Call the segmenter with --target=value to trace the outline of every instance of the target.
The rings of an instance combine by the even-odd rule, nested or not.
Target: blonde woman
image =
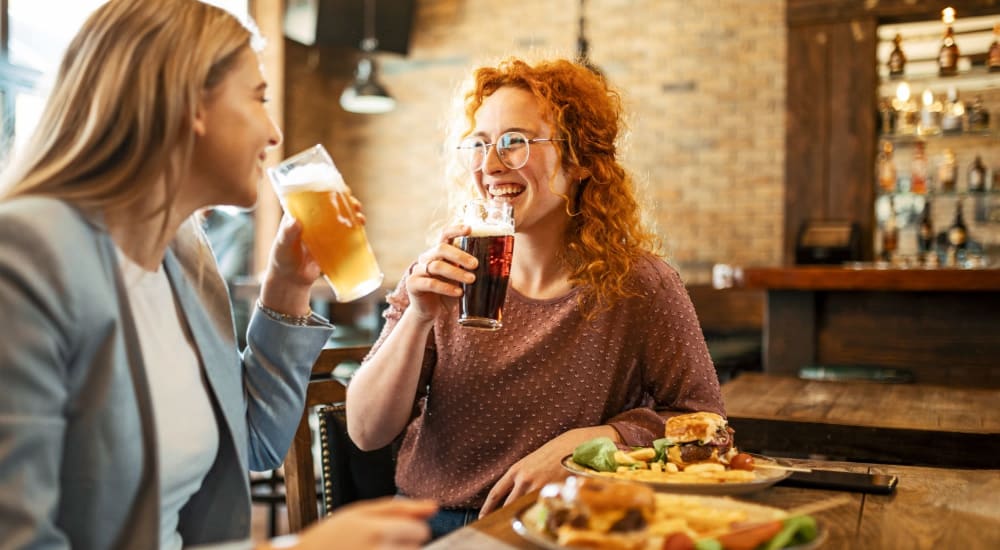
[[[226,289],[193,215],[204,207],[222,204],[247,207],[255,203],[266,150],[280,142],[280,133],[266,112],[267,86],[259,67],[256,34],[227,12],[194,0],[109,0],[88,19],[69,47],[34,139],[7,171],[0,193],[0,310],[4,315],[0,348],[0,548],[169,549],[198,546],[249,547],[250,504],[247,471],[275,468],[281,463],[301,413],[311,365],[330,334],[330,324],[309,312],[309,288],[320,272],[299,241],[299,226],[286,220],[279,231],[242,354],[238,352]],[[349,508],[290,543],[299,548],[415,548],[429,535],[423,518],[434,511],[433,503],[393,500]]]
[[[477,195],[513,204],[515,223],[513,257],[501,331],[474,331],[457,325],[460,284],[472,282],[476,259],[450,243],[456,237],[470,234],[469,226],[446,227],[438,243],[420,255],[389,300],[386,329],[348,388],[349,434],[361,448],[376,448],[402,435],[395,481],[405,495],[434,499],[445,509],[431,520],[436,537],[565,475],[559,461],[583,441],[605,435],[627,445],[648,445],[664,433],[664,415],[698,410],[724,413],[719,384],[691,302],[677,272],[654,253],[653,236],[642,225],[632,182],[616,153],[623,117],[620,98],[603,77],[572,61],[556,59],[531,64],[517,58],[476,70],[464,94],[461,139],[451,145],[470,178],[457,182]]]

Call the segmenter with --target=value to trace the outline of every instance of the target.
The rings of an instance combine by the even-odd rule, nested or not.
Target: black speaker
[[[286,7],[286,35],[307,45],[342,47],[359,49],[365,30],[365,0],[291,0]],[[416,0],[367,0],[374,3],[374,31],[378,44],[376,51],[408,54]],[[301,26],[316,26],[305,30]]]
[[[796,244],[795,256],[796,264],[839,264],[847,262],[855,262],[861,260],[860,229],[858,224],[854,222],[834,220],[808,220],[801,225]]]

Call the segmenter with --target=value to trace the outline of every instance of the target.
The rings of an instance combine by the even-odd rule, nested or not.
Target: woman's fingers
[[[362,205],[360,201],[352,195],[350,195],[349,198],[350,203],[354,210],[355,215],[358,221],[363,224],[366,224],[366,218],[362,210]]]
[[[479,514],[480,518],[500,507],[501,503],[505,501],[506,497],[514,487],[513,474],[509,469],[492,488],[486,498]]]
[[[413,499],[398,497],[384,497],[365,502],[365,505],[370,506],[374,513],[394,515],[405,515],[417,518],[424,519],[428,518],[437,512],[438,507],[434,501],[425,499]]]

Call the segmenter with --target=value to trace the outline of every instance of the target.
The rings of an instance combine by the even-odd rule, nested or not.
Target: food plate
[[[709,480],[697,482],[686,482],[678,475],[675,481],[670,481],[670,473],[656,474],[657,479],[637,478],[632,475],[625,475],[612,472],[600,472],[578,464],[572,460],[572,455],[568,455],[562,459],[562,467],[575,475],[603,479],[617,479],[643,483],[657,491],[690,494],[718,496],[748,494],[768,488],[789,476],[791,472],[777,468],[760,468],[754,470],[755,478],[749,481],[735,480]],[[779,465],[772,459],[754,454],[755,464]],[[649,471],[650,476],[655,475]]]
[[[535,528],[531,521],[525,521],[525,516],[536,504],[532,504],[524,508],[512,518],[512,529],[526,540],[542,548],[553,550],[570,550],[575,547],[562,546],[540,529]],[[812,550],[820,547],[825,541],[827,537],[827,532],[822,523],[817,521],[817,537],[808,543],[783,548],[782,550]]]

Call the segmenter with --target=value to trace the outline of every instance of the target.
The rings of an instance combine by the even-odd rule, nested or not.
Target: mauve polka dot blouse
[[[588,322],[579,308],[577,289],[558,299],[532,300],[511,289],[506,298],[502,330],[490,332],[461,328],[457,323],[457,306],[436,321],[427,345],[412,421],[406,429],[398,457],[396,480],[399,490],[408,496],[433,499],[446,508],[480,508],[491,487],[511,465],[556,436],[572,428],[610,424],[628,445],[648,445],[663,434],[664,422],[655,410],[724,412],[719,384],[692,303],[677,272],[662,260],[651,255],[638,263],[629,282],[641,289],[641,295],[625,299]],[[385,327],[374,349],[378,348],[392,330],[409,303],[404,280],[390,296]]]

